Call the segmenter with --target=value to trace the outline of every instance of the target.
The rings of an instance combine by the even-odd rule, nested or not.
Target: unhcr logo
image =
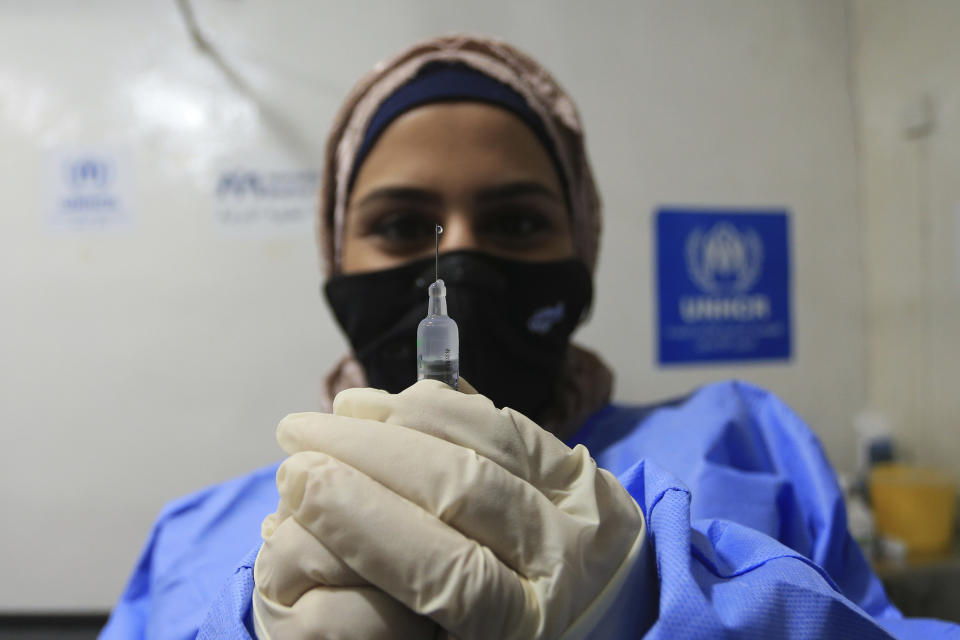
[[[67,231],[104,231],[129,225],[132,220],[131,206],[132,202],[134,168],[131,154],[128,149],[104,147],[50,149],[46,172],[49,181],[48,222],[52,228]]]
[[[109,186],[113,172],[107,161],[91,156],[84,156],[66,164],[66,180],[72,188],[77,190],[86,189],[93,189],[102,190]]]
[[[719,222],[705,233],[699,227],[690,233],[686,242],[686,258],[688,274],[693,282],[705,293],[742,293],[747,291],[754,285],[762,270],[763,256],[763,245],[758,234],[752,228],[742,233],[728,222]]]
[[[685,254],[687,271],[690,279],[705,295],[680,297],[678,304],[681,318],[687,323],[732,321],[743,322],[769,319],[771,313],[771,303],[766,295],[748,295],[762,273],[764,255],[763,244],[758,233],[752,229],[741,231],[729,222],[719,222],[706,231],[698,227],[689,234],[685,243]]]
[[[115,165],[103,156],[87,154],[82,154],[66,160],[62,164],[63,186],[59,203],[60,212],[73,217],[80,215],[112,215],[120,206],[118,195],[115,191],[116,173]]]

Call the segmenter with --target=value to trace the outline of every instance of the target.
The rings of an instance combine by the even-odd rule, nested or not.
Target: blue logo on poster
[[[663,364],[701,362],[788,359],[791,351],[788,234],[787,214],[783,211],[748,212],[662,209],[656,214],[657,262],[659,315],[659,362]]]
[[[89,156],[79,158],[69,164],[67,170],[69,183],[75,189],[91,188],[96,189],[103,189],[109,185],[112,178],[113,170],[105,160]]]

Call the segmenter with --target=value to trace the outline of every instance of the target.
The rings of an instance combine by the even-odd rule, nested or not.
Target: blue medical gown
[[[646,584],[634,597],[657,600],[658,617],[644,635],[640,628],[631,637],[663,638],[746,637],[913,638],[960,637],[960,627],[937,620],[905,619],[887,599],[881,585],[847,531],[844,504],[835,477],[813,432],[786,406],[769,392],[745,383],[731,382],[708,385],[682,400],[651,408],[610,405],[593,415],[568,444],[585,444],[600,465],[614,473],[644,510],[659,584]],[[275,465],[172,502],[160,514],[132,576],[100,638],[250,638],[250,602],[253,586],[253,565],[260,542],[260,521],[277,506]]]

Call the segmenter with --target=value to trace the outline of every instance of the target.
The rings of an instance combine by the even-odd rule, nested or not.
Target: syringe
[[[428,288],[429,299],[427,316],[420,322],[417,332],[417,379],[438,379],[457,390],[459,375],[459,336],[456,322],[447,315],[446,292],[444,282],[439,279],[439,236],[444,230],[439,224],[435,226],[435,264],[436,280]]]

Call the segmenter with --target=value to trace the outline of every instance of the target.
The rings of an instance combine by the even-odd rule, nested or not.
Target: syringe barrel
[[[459,336],[456,322],[446,314],[445,288],[441,279],[430,285],[428,314],[419,324],[417,334],[417,379],[437,379],[456,389],[458,388],[459,374]]]

